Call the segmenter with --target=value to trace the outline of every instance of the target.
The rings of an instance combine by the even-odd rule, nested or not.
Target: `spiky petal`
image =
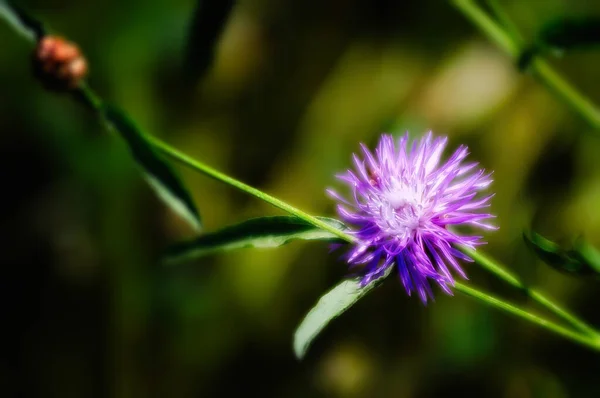
[[[466,146],[461,146],[443,163],[442,156],[447,143],[447,137],[435,138],[430,131],[422,139],[409,142],[408,133],[398,139],[397,144],[391,135],[383,134],[374,154],[361,143],[362,157],[353,154],[354,169],[337,176],[352,191],[352,199],[347,199],[330,188],[327,193],[339,202],[337,208],[339,216],[347,223],[355,227],[353,234],[358,240],[345,255],[346,261],[352,266],[361,265],[362,284],[365,285],[384,274],[388,267],[396,266],[399,277],[408,294],[415,292],[425,304],[433,295],[429,282],[433,281],[449,294],[454,283],[452,271],[466,279],[458,260],[473,261],[455,247],[459,245],[471,248],[483,243],[480,236],[460,236],[449,227],[459,225],[468,225],[485,229],[496,229],[484,221],[494,217],[480,210],[488,207],[492,195],[478,196],[492,183],[491,175],[479,168],[477,163],[464,163],[469,151]]]

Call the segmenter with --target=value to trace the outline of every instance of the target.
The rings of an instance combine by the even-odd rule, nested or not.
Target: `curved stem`
[[[560,99],[583,117],[589,124],[595,128],[600,128],[600,112],[592,102],[580,93],[567,81],[562,77],[544,60],[536,58],[531,65],[531,70],[538,80],[543,84]],[[489,17],[485,11],[480,8],[474,0],[452,0],[453,5],[485,34],[489,37],[488,38],[514,58],[520,56],[520,50],[519,46],[512,37],[503,30],[493,19]]]
[[[457,282],[454,287],[455,290],[460,292],[501,310],[536,324],[548,330],[572,341],[578,343],[595,350],[600,351],[600,337],[583,335],[533,314],[483,292],[472,288],[461,283]]]
[[[524,294],[540,304],[556,315],[569,323],[581,331],[593,337],[600,337],[598,332],[577,317],[553,302],[537,290],[532,289],[527,286],[512,273],[505,269],[502,265],[485,255],[484,253],[464,247],[461,250],[484,268],[512,286],[522,291]]]

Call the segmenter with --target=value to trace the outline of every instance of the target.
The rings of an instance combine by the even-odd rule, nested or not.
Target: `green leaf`
[[[360,287],[360,278],[347,279],[336,286],[320,298],[316,304],[309,312],[296,330],[294,335],[293,346],[295,354],[298,359],[302,359],[313,341],[319,334],[331,321],[339,316],[359,300],[376,287],[391,273],[394,267],[392,266],[387,268],[384,274],[379,278],[374,280],[364,287]]]
[[[590,48],[600,45],[600,17],[596,16],[588,16],[577,18],[560,18],[547,23],[541,28],[537,35],[535,43],[530,47],[523,51],[518,61],[518,65],[521,70],[526,69],[537,55],[552,51],[559,54],[567,50]]]
[[[592,271],[600,275],[600,252],[588,242],[580,238],[576,240],[574,246],[574,250],[570,251],[571,255],[577,258],[589,267],[591,271]]]
[[[45,28],[41,22],[28,14],[19,7],[15,6],[12,1],[0,0],[0,18],[3,18],[26,38],[32,41],[37,41],[46,34]]]
[[[206,71],[212,63],[215,51],[216,43],[222,31],[235,4],[235,0],[197,0],[197,4],[194,13],[190,28],[185,57],[185,73],[189,80],[194,82],[204,75]]]
[[[116,130],[126,142],[134,158],[143,171],[145,178],[161,199],[179,215],[188,222],[198,231],[201,227],[201,218],[189,193],[169,163],[158,154],[147,137],[126,114],[114,106],[103,104],[101,108],[101,112],[108,124]]]
[[[600,45],[600,17],[595,16],[590,17],[574,18],[564,18],[553,21],[543,26],[538,36],[538,40],[542,45],[560,50],[565,50]]]
[[[235,225],[229,226],[213,233],[203,235],[190,241],[177,244],[168,249],[165,255],[165,263],[176,263],[193,259],[216,252],[252,247],[257,248],[274,248],[285,244],[293,240],[324,240],[343,243],[336,235],[318,228],[295,216],[275,216],[273,217],[264,217],[251,219]],[[318,217],[323,221],[338,229],[343,230],[347,229],[343,223],[332,218]]]
[[[594,248],[586,242],[581,239],[577,241],[573,248],[568,250],[536,233],[532,231],[529,235],[525,233],[523,235],[526,242],[534,251],[543,262],[562,272],[578,276],[588,276],[594,274],[600,275],[600,253]]]

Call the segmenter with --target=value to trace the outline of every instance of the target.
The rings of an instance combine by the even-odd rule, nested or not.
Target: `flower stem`
[[[520,288],[539,303],[570,323],[585,334],[574,331],[554,323],[480,291],[457,282],[455,286],[456,290],[490,305],[508,312],[541,326],[568,339],[600,351],[600,335],[582,321],[555,304],[538,292],[528,288],[513,275],[482,253],[463,248],[463,251],[476,261],[511,285]],[[148,137],[155,147],[164,154],[193,169],[217,180],[232,186],[269,203],[285,211],[298,217],[315,226],[328,231],[351,243],[355,241],[353,237],[326,224],[320,220],[274,197],[222,173],[203,163],[189,157],[156,138]]]
[[[548,330],[572,341],[583,345],[595,350],[600,351],[600,337],[596,336],[590,336],[584,335],[542,318],[497,298],[458,282],[456,282],[454,289],[462,293],[501,310],[509,313],[538,325]]]
[[[531,69],[536,78],[560,99],[574,110],[594,128],[600,129],[600,112],[592,102],[580,93],[545,61],[539,58],[537,58],[532,61]],[[514,58],[519,57],[521,49],[516,41],[507,33],[483,10],[479,6],[474,0],[451,0],[456,8],[485,34],[489,37],[488,38]]]
[[[539,293],[526,288],[518,279],[481,253],[466,251],[470,256],[509,283],[527,291],[530,296],[590,336],[580,334],[570,330],[480,291],[457,282],[454,286],[456,290],[490,305],[532,322],[575,342],[585,345],[595,350],[600,350],[600,338],[597,333],[575,317],[551,302]],[[160,140],[146,134],[147,139],[162,153],[187,166],[212,178],[237,188],[297,217],[315,226],[332,233],[350,243],[356,242],[355,238],[290,205],[285,202],[218,171],[207,165],[188,156]],[[575,108],[580,110],[583,115],[587,115],[591,118],[596,117],[596,126],[600,126],[600,118],[591,104],[590,104],[565,82],[548,66],[537,62],[538,75],[551,87],[572,103]],[[457,6],[512,55],[517,55],[517,47],[511,39],[487,17],[488,16],[469,0],[453,0]],[[74,92],[75,98],[94,111],[103,119],[102,110],[102,99],[95,94],[86,84],[82,84],[78,90]]]
[[[155,138],[149,136],[147,137],[154,146],[164,154],[195,170],[200,172],[214,179],[232,186],[289,213],[298,217],[315,226],[332,233],[344,240],[351,243],[355,241],[354,237],[337,229],[313,216],[301,210],[294,207],[283,201],[218,171],[209,166],[186,155],[173,148],[167,144]]]
[[[493,41],[497,45],[511,56],[516,57],[519,55],[519,49],[515,41],[491,18],[487,14],[487,13],[478,6],[474,0],[452,0],[452,2],[456,8],[460,11],[474,24]]]
[[[595,330],[574,315],[559,306],[538,291],[528,287],[513,274],[504,268],[501,264],[490,258],[484,253],[464,247],[461,250],[484,268],[512,286],[522,291],[524,294],[540,304],[559,317],[568,322],[576,328],[590,336],[600,338],[600,334]]]
[[[487,0],[487,4],[503,27],[504,27],[511,38],[518,46],[523,42],[523,38],[520,33],[516,25],[512,20],[508,14],[500,4],[499,0]]]
[[[311,224],[334,234],[347,242],[354,242],[355,238],[348,234],[335,228],[330,225],[307,213],[290,205],[283,201],[257,189],[231,177],[183,153],[164,142],[152,136],[146,134],[145,137],[155,148],[165,155],[197,171],[214,179],[234,187],[302,219]],[[79,99],[86,105],[101,115],[102,100],[87,85],[83,84],[76,93]]]
[[[452,0],[453,4],[491,40],[510,55],[515,58],[520,55],[520,37],[516,28],[507,15],[500,7],[496,0],[488,0],[491,7],[508,26],[513,34],[506,33],[474,0]],[[541,83],[583,117],[593,127],[600,128],[600,113],[593,103],[581,94],[569,83],[563,78],[546,62],[538,58],[532,62],[532,70]],[[524,292],[528,296],[581,331],[591,336],[599,336],[598,332],[579,319],[562,308],[537,291],[529,288],[522,283],[519,279],[482,253],[465,248],[461,249],[481,265],[501,279]]]
[[[586,334],[584,335],[556,324],[475,289],[456,282],[456,289],[472,297],[537,324],[576,342],[589,346],[600,351],[600,335],[576,317],[552,302],[540,293],[528,288],[514,276],[484,254],[469,249],[463,248],[466,254],[509,284],[522,290],[532,298]],[[155,138],[148,136],[153,145],[164,154],[191,168],[217,180],[232,186],[269,203],[285,211],[298,217],[315,226],[328,231],[351,243],[355,241],[353,237],[328,225],[315,217],[255,188],[250,186],[216,170],[211,167],[184,154]]]

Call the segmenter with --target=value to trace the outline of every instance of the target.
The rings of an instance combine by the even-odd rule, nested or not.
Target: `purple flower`
[[[481,209],[488,207],[492,195],[477,197],[478,193],[491,184],[491,175],[478,168],[478,163],[463,163],[468,154],[467,146],[460,146],[447,161],[441,162],[442,153],[447,143],[447,137],[434,139],[430,131],[426,136],[409,144],[408,133],[400,138],[396,146],[391,135],[383,134],[374,155],[361,143],[364,160],[353,154],[354,170],[350,170],[336,177],[349,186],[352,192],[352,200],[347,200],[331,189],[326,191],[340,203],[337,207],[340,218],[356,228],[352,234],[358,240],[344,257],[351,266],[362,265],[361,273],[363,286],[383,275],[388,268],[395,266],[409,297],[414,290],[425,304],[433,296],[429,280],[435,281],[447,294],[452,294],[449,286],[455,285],[450,269],[465,279],[465,275],[457,260],[473,261],[456,248],[457,244],[471,248],[483,243],[480,236],[461,236],[452,230],[452,226],[467,225],[488,229],[497,228],[482,221],[494,217],[490,214],[482,213]]]

